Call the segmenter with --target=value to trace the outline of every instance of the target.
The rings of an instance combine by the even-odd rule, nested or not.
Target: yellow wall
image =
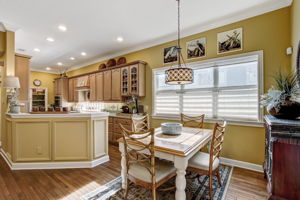
[[[285,8],[276,11],[228,25],[215,29],[187,37],[182,39],[183,52],[185,53],[185,44],[187,41],[201,37],[206,37],[207,41],[207,57],[198,60],[207,59],[260,50],[264,50],[264,80],[265,92],[272,84],[270,76],[280,69],[290,71],[291,58],[285,54],[285,50],[290,44],[291,39],[290,14],[290,8]],[[226,134],[225,142],[222,156],[233,159],[262,165],[264,157],[264,128],[237,126],[228,126]],[[146,97],[142,100],[142,104],[149,106],[149,112],[151,112],[152,102],[152,73],[151,69],[158,68],[163,66],[163,48],[177,43],[173,41],[167,43],[138,51],[125,55],[128,62],[139,60],[147,61],[148,65],[146,72]],[[216,42],[217,33],[233,29],[243,27],[244,46],[242,51],[221,55],[217,55],[217,40]],[[75,75],[96,70],[100,63],[97,63],[68,73],[69,76]],[[152,125],[156,127],[164,120],[152,120]],[[207,127],[212,126],[208,124]]]
[[[41,80],[41,84],[42,83],[40,87],[44,87],[48,88],[48,104],[53,104],[54,102],[54,85],[53,83],[54,79],[58,77],[60,75],[48,73],[42,72],[31,71],[30,74],[30,86],[33,87],[37,87],[33,85],[33,81],[36,79],[37,79]]]
[[[292,58],[292,68],[295,69],[296,65],[296,59],[298,47],[298,43],[300,42],[300,0],[294,0],[291,9],[291,25],[292,45],[294,50]]]

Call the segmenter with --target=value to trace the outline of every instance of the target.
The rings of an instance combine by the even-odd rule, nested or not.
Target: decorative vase
[[[287,100],[279,105],[275,106],[269,106],[267,107],[267,111],[273,116],[277,118],[284,119],[295,119],[299,117],[300,117],[300,104],[299,102]]]

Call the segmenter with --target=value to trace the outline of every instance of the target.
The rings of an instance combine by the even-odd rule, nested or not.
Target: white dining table
[[[181,134],[176,136],[166,135],[162,133],[161,128],[155,128],[155,143],[154,141],[155,148],[155,156],[158,158],[168,160],[173,162],[176,169],[176,187],[175,200],[185,200],[186,198],[185,190],[186,186],[186,179],[185,177],[186,173],[186,169],[188,165],[188,160],[200,150],[204,146],[210,141],[212,137],[213,131],[209,129],[204,129],[183,127]],[[125,189],[126,187],[126,158],[125,156],[123,139],[121,138],[117,141],[119,141],[119,149],[122,156],[121,163],[122,171],[121,169],[122,184],[122,188]]]

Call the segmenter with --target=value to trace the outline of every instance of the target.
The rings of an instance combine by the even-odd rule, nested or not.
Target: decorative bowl
[[[182,124],[173,122],[165,122],[167,123],[162,123],[161,125],[161,129],[163,134],[172,135],[180,135],[182,131]]]

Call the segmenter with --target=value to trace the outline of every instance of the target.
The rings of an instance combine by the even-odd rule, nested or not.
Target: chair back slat
[[[150,129],[142,131],[136,132],[128,130],[121,124],[118,125],[121,127],[123,140],[124,142],[124,149],[126,160],[127,174],[131,164],[138,164],[146,169],[150,174],[152,178],[152,183],[155,183],[155,165],[154,144],[154,129]],[[135,145],[130,145],[133,144]]]
[[[132,117],[132,130],[135,132],[145,131],[149,129],[150,129],[150,119],[148,114],[142,117]]]
[[[183,126],[187,127],[198,128],[203,128],[204,120],[205,115],[204,114],[199,116],[189,116],[182,113],[181,114],[181,124],[182,122]]]
[[[212,169],[213,163],[215,159],[220,157],[220,153],[222,149],[223,145],[224,137],[225,132],[226,122],[224,122],[223,125],[216,123],[214,127],[213,134],[211,142],[210,151],[210,162],[209,167],[210,165],[210,170]]]

